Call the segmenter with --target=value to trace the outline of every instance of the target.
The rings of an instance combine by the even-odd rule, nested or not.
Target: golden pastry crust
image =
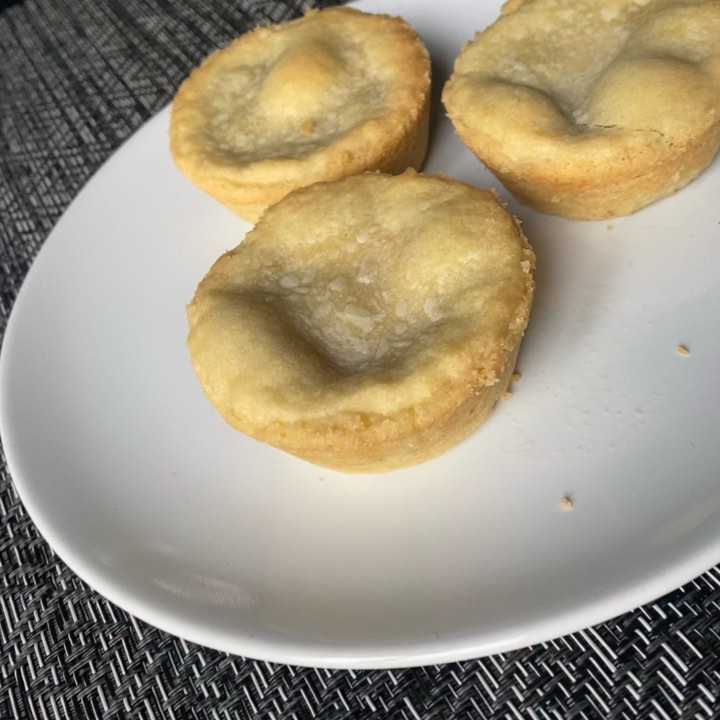
[[[410,167],[420,168],[427,150],[430,65],[428,53],[416,32],[400,18],[366,13],[344,7],[309,12],[302,18],[282,24],[257,28],[207,58],[181,86],[173,104],[170,129],[170,149],[177,166],[197,185],[242,217],[255,222],[266,206],[275,202],[291,190],[318,181],[339,179],[373,169],[396,174]]]
[[[720,145],[720,0],[508,0],[498,20],[463,48],[442,98],[460,137],[515,195],[536,209],[575,218],[596,219],[628,214],[687,185],[711,162]]]
[[[193,365],[208,398],[232,427],[317,464],[349,472],[381,472],[424,461],[457,443],[483,422],[509,383],[532,301],[534,256],[517,223],[492,194],[452,180],[410,172],[397,176],[370,173],[331,183],[320,183],[293,192],[268,210],[240,246],[220,257],[200,284],[188,309],[190,329],[188,343]]]

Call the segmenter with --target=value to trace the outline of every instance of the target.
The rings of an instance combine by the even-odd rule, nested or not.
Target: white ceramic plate
[[[167,148],[165,111],[128,142],[88,184],[47,240],[20,293],[5,337],[0,374],[2,438],[16,487],[39,529],[69,566],[107,598],[153,625],[207,646],[272,661],[334,667],[392,667],[451,661],[524,646],[602,621],[673,589],[720,560],[719,387],[715,377],[720,355],[720,164],[675,196],[629,218],[593,223],[574,222],[533,213],[511,201],[538,255],[536,304],[519,363],[523,378],[485,426],[458,448],[419,467],[382,476],[348,476],[320,469],[239,435],[224,423],[203,397],[186,355],[184,305],[216,256],[239,242],[248,227],[193,187],[174,169]],[[436,96],[462,42],[496,15],[497,2],[380,0],[360,4],[367,9],[402,14],[419,29],[434,56]],[[498,185],[458,141],[437,105],[428,167],[481,186]],[[565,495],[574,499],[571,512],[559,509]],[[685,358],[675,352],[681,343],[691,351]]]

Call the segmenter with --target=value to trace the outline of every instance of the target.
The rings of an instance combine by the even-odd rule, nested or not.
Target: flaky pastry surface
[[[509,0],[500,19],[464,47],[442,96],[459,136],[520,199],[541,210],[582,218],[596,218],[627,214],[686,185],[708,165],[720,145],[720,0]]]
[[[188,311],[190,327],[188,342],[193,364],[207,396],[230,424],[250,435],[319,464],[350,471],[382,471],[428,459],[459,441],[481,423],[507,385],[531,308],[534,257],[516,222],[492,194],[451,180],[408,172],[399,176],[367,174],[332,183],[321,183],[293,192],[267,212],[241,245],[220,258],[199,286]]]
[[[338,179],[369,170],[401,172],[410,166],[420,167],[426,151],[429,89],[429,56],[417,33],[400,18],[365,13],[349,8],[329,8],[290,22],[258,28],[211,55],[181,86],[173,105],[170,132],[172,153],[178,167],[194,182],[242,216],[254,221],[264,207],[295,188],[322,180]]]

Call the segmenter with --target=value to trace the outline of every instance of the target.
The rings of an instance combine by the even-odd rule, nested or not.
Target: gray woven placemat
[[[0,468],[0,718],[136,718],[140,719],[329,718],[426,719],[455,718],[708,718],[720,716],[720,573],[715,569],[664,598],[616,620],[554,642],[490,658],[418,669],[354,672],[301,669],[247,660],[193,645],[137,621],[89,589],[53,553],[25,514],[3,462]],[[287,18],[309,2],[251,0],[29,0],[0,14],[0,334],[4,329],[17,290],[42,242],[80,188],[119,144],[168,102],[179,82],[203,55],[260,20]]]

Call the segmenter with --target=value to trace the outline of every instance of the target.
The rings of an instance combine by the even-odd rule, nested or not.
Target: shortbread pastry
[[[409,167],[420,168],[427,149],[430,66],[428,52],[416,32],[400,18],[362,12],[346,7],[311,11],[300,19],[253,30],[208,57],[181,86],[173,104],[170,129],[171,152],[178,167],[193,182],[243,218],[255,222],[267,205],[274,203],[291,190],[318,181],[339,179],[371,170],[398,174]]]
[[[674,192],[693,180],[712,160],[720,145],[720,0],[508,0],[499,19],[464,47],[443,93],[443,101],[460,137],[518,198],[536,209],[576,218],[596,219],[628,214]]]
[[[190,358],[207,397],[230,425],[253,437],[320,465],[350,472],[381,472],[418,463],[451,448],[482,423],[508,385],[532,304],[534,256],[516,221],[492,194],[444,177],[426,176],[410,171],[398,176],[372,173],[298,189],[269,209],[242,243],[219,259],[200,284],[188,309]]]

